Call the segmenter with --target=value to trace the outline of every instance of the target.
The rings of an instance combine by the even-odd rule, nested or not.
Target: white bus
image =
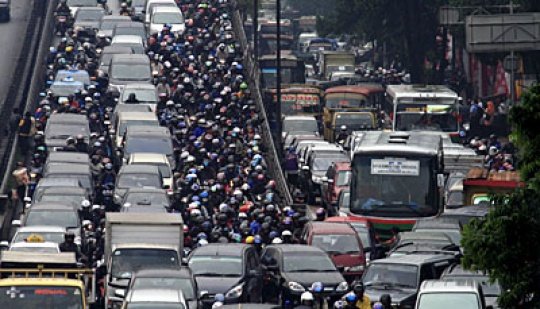
[[[459,137],[460,124],[459,109],[459,101],[460,99],[456,93],[447,87],[438,85],[388,85],[386,92],[386,99],[383,107],[385,112],[389,119],[392,131],[422,131],[441,132],[450,135],[450,137]]]

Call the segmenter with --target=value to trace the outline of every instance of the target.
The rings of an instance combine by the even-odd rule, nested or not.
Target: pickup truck
[[[179,214],[161,213],[150,214],[146,213],[107,213],[106,217],[105,262],[107,269],[105,301],[108,309],[118,305],[123,301],[133,273],[141,269],[164,268],[178,269],[180,267],[183,249],[183,223],[182,218]]]

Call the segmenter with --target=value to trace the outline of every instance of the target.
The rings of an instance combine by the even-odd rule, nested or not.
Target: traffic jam
[[[466,270],[459,264],[463,254],[461,232],[471,219],[481,219],[488,214],[492,192],[505,193],[524,185],[512,165],[515,148],[496,131],[474,138],[461,113],[461,97],[445,85],[410,85],[407,71],[390,68],[367,69],[360,67],[357,47],[317,35],[313,16],[290,16],[276,23],[274,1],[262,1],[257,30],[251,18],[240,14],[236,0],[59,0],[54,12],[55,36],[45,61],[46,83],[41,88],[37,105],[26,110],[18,122],[18,162],[11,172],[15,195],[22,211],[11,221],[9,240],[0,243],[0,308],[108,308],[479,308],[496,308],[502,287],[483,273]],[[276,61],[276,47],[280,44],[281,61]],[[254,50],[254,32],[259,39]],[[455,280],[467,278],[470,285]],[[255,73],[252,59],[258,59]]]

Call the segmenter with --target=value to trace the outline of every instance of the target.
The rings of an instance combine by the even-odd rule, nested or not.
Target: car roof
[[[421,293],[450,292],[478,292],[478,284],[473,280],[426,280],[421,283],[420,290]]]
[[[311,120],[316,121],[316,118],[314,116],[302,115],[295,115],[293,116],[286,116],[285,115],[284,120]]]
[[[65,233],[65,228],[57,226],[42,226],[36,225],[34,226],[26,226],[20,227],[17,229],[17,233]]]
[[[217,243],[212,243],[205,246],[197,248],[193,251],[192,256],[200,255],[223,256],[243,256],[243,251],[251,246],[244,244],[233,244],[229,243],[225,244]]]
[[[183,17],[182,11],[176,6],[155,6],[157,7],[153,8],[153,13],[170,12],[178,12],[182,14]]]
[[[115,109],[115,113],[119,113],[131,110],[132,111],[151,112],[152,110],[150,106],[146,104],[118,104]]]
[[[402,232],[398,235],[400,235],[400,241],[404,241],[425,240],[444,241],[447,240],[451,242],[451,240],[448,235],[443,232],[433,231],[414,231],[410,232]]]
[[[44,188],[44,190],[42,196],[48,194],[55,194],[74,195],[86,195],[87,191],[83,188],[79,187],[62,187],[58,186],[60,187],[50,187]]]
[[[133,52],[132,48],[126,46],[118,45],[113,45],[115,46],[110,45],[105,47],[104,48],[101,54],[102,57],[105,54],[133,54]]]
[[[112,39],[111,44],[118,43],[143,43],[143,41],[141,37],[137,35],[115,35]],[[145,57],[148,59],[148,56],[144,55],[136,55],[138,56]]]
[[[172,278],[192,278],[192,273],[189,267],[181,267],[178,269],[161,269],[157,268],[151,269],[142,269],[136,272],[134,276],[135,278],[144,277],[149,277]]]
[[[129,160],[130,164],[137,163],[137,164],[142,163],[168,163],[168,160],[165,154],[157,153],[132,153],[130,156]]]
[[[158,120],[156,114],[150,111],[146,112],[147,111],[133,111],[127,110],[125,111],[120,111],[118,114],[118,119],[121,120]],[[158,126],[156,125],[156,127],[160,127]]]
[[[85,162],[89,162],[89,155],[85,153],[77,152],[55,151],[54,152],[50,152],[48,156],[48,162],[56,162],[54,163],[63,162],[79,162],[83,163]]]
[[[352,235],[356,235],[355,231],[350,225],[330,222],[309,222],[312,227],[312,229],[313,233],[318,234],[337,234]]]
[[[122,174],[131,173],[136,174],[140,173],[153,174],[159,174],[158,166],[139,164],[136,165],[126,165],[122,166],[121,171],[120,169],[119,175]]]
[[[59,186],[66,186],[70,187],[71,186],[76,187],[80,187],[80,183],[77,179],[63,178],[50,178],[44,177],[39,180],[38,185],[38,186],[42,187]]]
[[[166,194],[166,192],[164,189],[154,188],[129,188],[126,193],[125,195],[126,197],[131,193],[143,193],[152,194],[156,193],[161,194]]]
[[[81,123],[86,124],[89,122],[86,116],[84,115],[77,114],[61,113],[54,113],[52,114],[51,114],[47,122],[48,126],[49,125],[56,122],[64,124],[65,123],[72,123],[79,124]]]
[[[30,248],[58,248],[58,244],[53,242],[48,242],[44,241],[46,242],[16,242],[11,244],[9,248],[19,248],[23,247]]]
[[[126,21],[124,22],[122,22],[115,25],[116,28],[140,28],[145,29],[144,24],[140,23],[141,22]]]
[[[56,174],[70,173],[73,174],[89,174],[90,172],[90,168],[89,164],[65,163],[67,164],[57,164],[49,165],[47,170],[45,174],[47,175]]]
[[[460,264],[454,264],[445,269],[440,279],[448,277],[450,278],[455,277],[472,277],[470,276],[479,277],[489,277],[488,275],[483,273],[479,271],[473,271],[464,269]]]
[[[420,265],[433,262],[446,261],[452,257],[447,255],[433,254],[415,254],[413,255],[406,255],[390,256],[383,259],[379,259],[371,261],[371,265],[382,264],[399,264],[420,266]]]
[[[127,22],[132,22],[130,17],[129,16],[113,15],[106,15],[101,18],[102,21],[110,21]]]

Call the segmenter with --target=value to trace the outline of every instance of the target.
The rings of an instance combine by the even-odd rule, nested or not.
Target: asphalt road
[[[19,58],[26,57],[27,55],[22,45],[25,32],[30,17],[33,0],[17,0],[11,2],[11,20],[8,22],[4,22],[0,23],[0,104],[4,104],[9,87],[11,83],[11,78],[14,74],[15,67]],[[39,2],[44,0],[35,0]]]

